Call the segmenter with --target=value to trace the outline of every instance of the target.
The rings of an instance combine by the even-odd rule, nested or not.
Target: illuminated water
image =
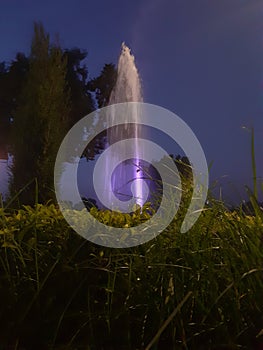
[[[119,200],[128,200],[132,196],[131,189],[131,184],[134,183],[134,195],[136,199],[136,203],[142,206],[146,200],[143,189],[142,181],[136,181],[143,177],[142,161],[141,163],[138,156],[139,152],[137,140],[141,137],[141,128],[137,106],[135,106],[133,113],[132,124],[119,125],[113,128],[108,129],[107,136],[108,144],[110,145],[118,141],[130,138],[135,139],[134,144],[135,159],[129,159],[117,167],[112,177],[111,182],[113,193]],[[112,92],[109,103],[110,105],[123,102],[142,102],[142,91],[140,77],[135,64],[135,59],[130,50],[125,44],[122,44],[122,48],[118,63],[116,84]],[[110,126],[116,116],[115,116],[113,111],[108,117],[108,126]],[[107,173],[105,179],[105,187],[109,186]],[[126,154],[125,144],[121,150],[122,154]],[[110,159],[106,160],[111,163],[114,159]],[[109,192],[110,197],[113,194]]]

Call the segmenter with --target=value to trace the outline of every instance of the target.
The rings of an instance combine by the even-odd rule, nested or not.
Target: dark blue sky
[[[242,184],[251,184],[252,173],[250,151],[250,134],[241,126],[255,127],[258,178],[262,182],[263,175],[263,4],[262,0],[127,0],[95,1],[73,0],[69,1],[9,0],[2,0],[0,5],[0,61],[11,61],[18,51],[29,52],[34,20],[43,22],[45,29],[53,36],[58,33],[63,48],[79,47],[87,50],[89,54],[87,62],[91,77],[97,76],[105,63],[117,62],[121,43],[125,41],[136,57],[136,62],[142,78],[145,102],[156,104],[169,109],[181,117],[192,128],[204,149],[208,162],[213,162],[211,173],[211,180],[230,184],[227,188],[228,193],[233,192],[237,198]]]

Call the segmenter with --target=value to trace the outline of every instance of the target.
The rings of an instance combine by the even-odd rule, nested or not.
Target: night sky
[[[211,170],[211,185],[215,180],[219,184],[224,183],[223,196],[239,198],[243,184],[252,185],[252,172],[250,150],[250,133],[243,126],[255,129],[257,165],[257,172],[259,183],[263,178],[263,0],[120,0],[102,1],[66,0],[62,1],[16,0],[2,0],[0,4],[0,61],[10,62],[18,51],[28,54],[33,31],[33,21],[41,21],[53,39],[58,32],[62,48],[79,47],[88,51],[87,64],[91,78],[97,76],[105,63],[117,63],[120,47],[123,40],[132,49],[142,80],[145,102],[159,105],[170,110],[179,116],[192,128],[204,149],[208,163],[213,162]],[[167,143],[166,148],[172,153],[171,145]]]

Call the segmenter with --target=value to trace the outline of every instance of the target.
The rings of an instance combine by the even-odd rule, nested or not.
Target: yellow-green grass
[[[142,349],[254,349],[262,343],[263,323],[263,274],[262,266],[263,250],[262,246],[263,222],[260,208],[250,217],[240,211],[229,212],[220,201],[212,201],[210,207],[205,209],[192,229],[186,233],[180,233],[181,218],[177,217],[156,239],[137,247],[124,249],[111,249],[93,244],[77,235],[68,225],[55,205],[46,205],[25,206],[18,210],[0,208],[0,266],[1,272],[0,295],[1,299],[0,318],[0,344],[6,349]],[[119,227],[126,225],[129,220],[116,213],[110,217],[110,225]],[[94,209],[92,214],[102,220],[109,220],[108,213]],[[138,210],[130,222],[137,223],[147,218]]]

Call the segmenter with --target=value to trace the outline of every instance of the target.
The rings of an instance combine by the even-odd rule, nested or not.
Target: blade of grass
[[[26,188],[34,182],[37,180],[35,178],[31,180],[21,189],[9,200],[10,201],[6,203],[5,208],[11,207],[10,206],[19,196]]]
[[[51,349],[53,349],[57,338],[58,332],[65,314],[68,308],[72,302],[74,298],[77,294],[83,284],[87,279],[88,278],[86,278],[81,281],[76,289],[75,289],[66,305],[61,315],[60,316],[56,329],[54,335],[53,340],[51,345]]]
[[[252,128],[251,131],[251,158],[252,162],[253,180],[253,188],[254,196],[257,202],[258,198],[257,183],[257,173],[256,168],[255,151],[255,147],[254,132],[254,128]]]
[[[39,287],[37,291],[34,295],[31,301],[28,305],[26,309],[19,322],[20,323],[24,320],[30,310],[32,306],[36,300],[40,292],[44,286],[49,277],[55,268],[61,257],[60,254],[45,277]]]
[[[155,343],[156,343],[163,332],[172,320],[180,310],[192,294],[192,291],[189,291],[183,299],[176,307],[174,310],[159,329],[158,331],[146,347],[145,350],[150,350]]]
[[[232,288],[234,284],[234,282],[233,282],[229,284],[223,291],[216,299],[212,306],[210,308],[207,313],[203,318],[201,322],[203,324],[214,307],[222,297],[226,294],[228,290]]]

